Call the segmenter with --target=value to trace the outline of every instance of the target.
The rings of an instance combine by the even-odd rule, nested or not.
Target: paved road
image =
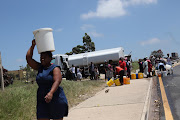
[[[69,114],[68,117],[65,117],[64,120],[140,120],[145,118],[147,114],[149,96],[150,92],[151,80],[150,78],[146,79],[141,79],[131,80],[131,85],[115,86],[108,87],[98,93],[94,96],[81,103],[75,107],[71,109]],[[109,89],[109,92],[104,92]]]
[[[174,69],[174,73],[173,75],[169,75],[165,77],[162,77],[162,79],[166,93],[167,97],[172,113],[174,120],[180,120],[180,64],[178,67],[177,65]],[[163,108],[159,111],[161,111],[161,115],[160,120],[165,120],[165,116],[163,106],[162,104],[161,108]]]

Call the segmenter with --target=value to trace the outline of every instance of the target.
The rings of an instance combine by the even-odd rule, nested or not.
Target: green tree
[[[72,52],[67,53],[69,52],[65,53],[67,55],[72,55],[74,53]]]
[[[90,37],[86,32],[85,35],[83,38],[83,43],[84,45],[83,46],[85,47],[85,51],[88,52],[95,51],[95,46],[94,41],[93,43]]]
[[[94,41],[93,43],[90,37],[86,32],[85,35],[83,38],[83,45],[78,45],[75,47],[73,47],[71,52],[65,54],[69,55],[83,53],[94,51],[95,51],[95,46]]]
[[[155,51],[157,50],[152,51],[151,54],[152,55],[157,58],[160,58],[158,57],[162,58],[164,56],[162,50],[160,48],[159,50]]]
[[[20,67],[19,65],[20,69],[20,70],[24,70],[24,68],[22,64]]]
[[[85,53],[86,51],[85,47],[80,45],[78,45],[72,49],[72,53],[78,54],[79,53]]]

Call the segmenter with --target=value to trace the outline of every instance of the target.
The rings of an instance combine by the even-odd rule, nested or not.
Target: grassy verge
[[[14,120],[31,120],[29,119],[35,118],[35,114],[36,100],[36,92],[37,86],[32,84],[28,84],[22,83],[19,81],[15,81],[13,85],[11,85],[3,90],[5,91],[0,91],[0,119],[3,120],[13,119]]]
[[[139,65],[138,61],[133,61],[132,64],[132,71],[131,72],[135,73],[138,68],[139,70]]]
[[[7,86],[4,91],[0,91],[0,120],[9,120],[7,119],[16,120],[31,120],[36,118],[36,93],[38,86],[35,84],[30,84],[32,83],[26,84],[23,82],[16,80],[12,86],[11,84],[8,88]],[[66,81],[64,80],[61,85],[63,88],[69,103],[69,106],[70,108],[74,106],[88,98],[94,95],[97,91],[102,90],[105,86],[105,82],[103,81],[81,81],[83,82],[77,81]]]
[[[105,88],[105,82],[103,81],[98,80],[96,81],[84,81],[80,82],[79,80],[79,82],[69,81],[63,81],[61,86],[62,86],[65,92],[66,96],[68,100],[69,106],[70,108],[74,106],[88,98],[92,96],[96,93],[104,88]]]

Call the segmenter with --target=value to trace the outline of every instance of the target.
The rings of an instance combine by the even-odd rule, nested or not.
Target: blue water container
[[[138,73],[136,73],[136,79],[138,79]]]

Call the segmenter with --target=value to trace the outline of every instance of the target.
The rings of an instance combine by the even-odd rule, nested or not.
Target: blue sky
[[[100,50],[118,47],[123,47],[126,55],[132,51],[132,56],[133,60],[139,59],[149,55],[154,50],[162,49],[165,55],[172,52],[180,52],[179,48],[180,40],[180,13],[179,15],[180,7],[180,0],[169,1],[171,0],[27,0],[29,1],[21,0],[1,0],[0,3],[0,34],[0,49],[3,67],[9,70],[17,70],[21,65],[25,66],[27,64],[25,58],[26,53],[30,46],[33,38],[33,31],[40,28],[49,27],[53,29],[53,33],[56,51],[52,54],[63,54],[72,50],[72,48],[78,45],[82,45],[82,38],[85,32],[89,34],[96,46],[96,50]],[[39,62],[39,55],[35,47],[34,58]]]

